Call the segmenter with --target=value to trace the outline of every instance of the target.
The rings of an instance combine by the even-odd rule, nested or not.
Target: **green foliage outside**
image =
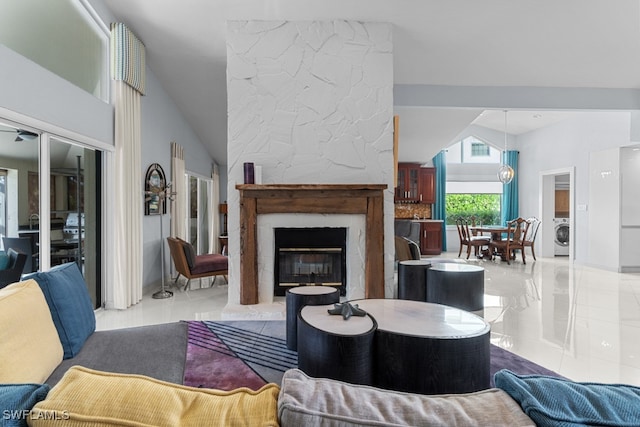
[[[446,194],[446,223],[450,225],[455,225],[457,218],[461,217],[468,218],[475,215],[476,224],[492,225],[500,223],[501,195],[498,194]]]

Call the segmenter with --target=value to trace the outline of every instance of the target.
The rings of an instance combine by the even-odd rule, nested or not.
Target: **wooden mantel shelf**
[[[259,191],[280,190],[323,190],[327,191],[362,190],[383,190],[387,188],[387,184],[237,184],[235,189],[244,190],[255,190]]]
[[[332,214],[366,214],[365,257],[365,298],[384,298],[384,195],[383,191],[387,188],[387,184],[271,184],[267,185],[249,184],[239,184],[235,186],[240,192],[240,303],[245,305],[258,303],[257,218],[259,214],[287,213]]]

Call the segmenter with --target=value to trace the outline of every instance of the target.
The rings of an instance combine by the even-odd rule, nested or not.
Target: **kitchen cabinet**
[[[420,183],[419,187],[421,196],[420,201],[422,203],[430,204],[435,203],[435,168],[420,168]]]
[[[420,244],[421,255],[439,255],[442,251],[442,244],[443,222],[436,220],[428,220],[426,221],[420,221],[421,227]]]
[[[419,202],[420,164],[415,163],[399,163],[398,166],[397,185],[395,193],[395,202]]]
[[[395,192],[395,203],[426,203],[430,204],[435,202],[435,168],[422,168],[419,163],[398,163],[397,186]]]
[[[555,217],[569,217],[569,190],[555,190]]]

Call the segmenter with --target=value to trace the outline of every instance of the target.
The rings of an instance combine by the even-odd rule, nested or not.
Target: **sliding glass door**
[[[13,246],[28,254],[28,261],[23,272],[45,271],[53,266],[70,262],[76,263],[85,277],[89,292],[95,307],[101,306],[101,248],[102,152],[86,146],[76,141],[71,141],[33,129],[27,130],[13,123],[0,122],[0,234],[4,251]]]

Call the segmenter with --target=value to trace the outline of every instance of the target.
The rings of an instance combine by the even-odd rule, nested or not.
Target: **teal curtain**
[[[433,159],[433,163],[436,170],[435,177],[436,188],[435,195],[435,203],[433,207],[432,218],[434,219],[443,220],[442,239],[442,250],[447,251],[446,224],[446,208],[445,204],[446,188],[446,152],[442,149]]]
[[[519,151],[507,151],[503,153],[503,163],[512,167],[514,171],[514,179],[508,184],[503,184],[503,192],[501,212],[501,216],[502,224],[505,225],[509,221],[519,217],[519,201],[518,186],[519,174],[518,167]]]

